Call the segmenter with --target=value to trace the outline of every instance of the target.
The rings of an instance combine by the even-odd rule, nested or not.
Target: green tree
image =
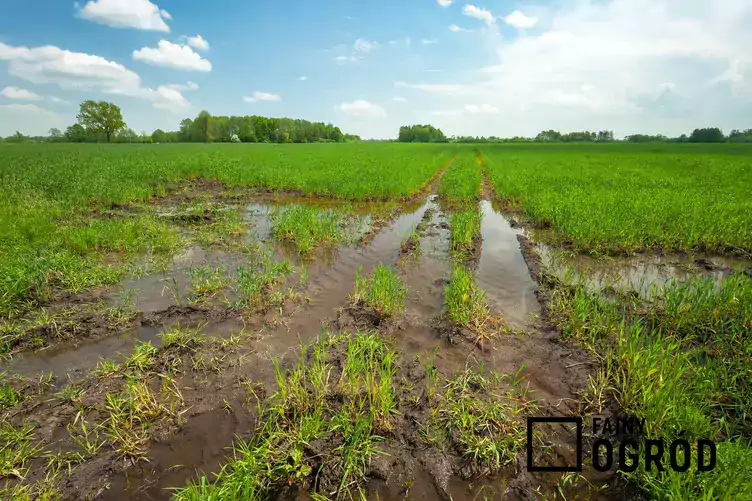
[[[79,113],[77,116],[78,123],[89,131],[98,135],[104,136],[107,142],[110,142],[113,136],[120,131],[127,127],[123,119],[121,109],[115,104],[104,101],[98,101],[88,100],[81,103]]]
[[[689,139],[690,142],[697,142],[710,143],[723,142],[725,141],[725,137],[722,132],[719,128],[714,127],[712,128],[695,129],[690,136]]]
[[[55,128],[51,128],[49,131],[49,140],[53,142],[59,142],[64,140],[64,138],[63,134],[59,129]]]
[[[156,129],[151,135],[152,142],[157,143],[162,143],[167,142],[167,134],[163,131],[160,129]]]
[[[87,139],[87,133],[84,127],[77,123],[70,126],[66,129],[65,136],[66,140],[70,142],[85,142]]]

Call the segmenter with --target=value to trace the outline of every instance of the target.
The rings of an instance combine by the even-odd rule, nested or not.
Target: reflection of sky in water
[[[636,291],[647,298],[651,297],[653,288],[661,288],[671,281],[683,282],[693,277],[703,277],[719,282],[735,270],[750,266],[751,262],[743,259],[723,257],[704,257],[719,269],[708,270],[695,264],[692,258],[680,255],[619,257],[602,257],[596,258],[582,254],[571,255],[541,244],[536,248],[546,268],[560,279],[566,279],[568,274],[575,273],[570,278],[582,280],[592,290],[598,290],[608,285],[618,290],[626,292],[631,290]]]

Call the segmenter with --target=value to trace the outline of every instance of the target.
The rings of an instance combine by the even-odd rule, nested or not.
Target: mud
[[[271,194],[249,203],[246,194],[228,193],[219,185],[204,191],[204,199],[230,201],[242,209],[252,232],[249,240],[298,265],[305,264],[307,277],[296,301],[288,296],[282,304],[249,312],[231,304],[236,297],[230,292],[199,304],[185,303],[191,285],[189,269],[198,266],[223,267],[231,280],[235,269],[254,259],[253,255],[197,246],[176,257],[165,271],[131,279],[118,287],[98,292],[96,296],[110,307],[126,307],[125,298],[134,298],[131,323],[116,330],[78,336],[40,351],[18,355],[2,367],[31,378],[52,371],[56,391],[71,380],[83,387],[87,420],[102,420],[107,393],[123,391],[125,381],[116,377],[100,379],[90,373],[100,359],[123,361],[139,341],[150,341],[159,349],[153,371],[143,376],[154,386],[164,374],[173,377],[182,395],[180,419],[168,419],[149,428],[147,461],[127,462],[107,446],[64,476],[58,488],[62,499],[169,499],[172,488],[220,470],[235,439],[247,439],[257,423],[256,405],[276,389],[272,359],[289,368],[303,343],[309,343],[324,329],[351,332],[356,328],[376,329],[399,353],[399,377],[414,386],[413,405],[401,407],[396,427],[383,446],[390,456],[375,455],[364,485],[369,499],[378,495],[380,499],[537,499],[536,491],[553,495],[558,477],[528,473],[521,455],[499,473],[490,474],[470,468],[454,442],[443,452],[426,446],[421,437],[421,424],[427,422],[431,405],[418,389],[425,387],[427,374],[421,362],[433,359],[438,376],[448,379],[467,367],[523,376],[540,415],[564,416],[575,414],[589,374],[590,360],[581,350],[560,341],[556,332],[547,327],[536,293],[540,264],[529,243],[486,198],[483,202],[482,241],[477,261],[477,284],[486,291],[490,309],[521,334],[497,336],[482,350],[468,340],[448,341],[440,327],[446,282],[452,266],[447,215],[431,193],[440,177],[428,182],[420,200],[396,208],[384,207],[370,217],[374,205],[361,207],[354,242],[307,261],[269,238],[268,215],[274,204],[308,203],[302,199]],[[403,313],[385,322],[349,304],[357,272],[370,273],[378,263],[396,267],[408,290]],[[36,436],[51,450],[75,450],[65,426],[75,420],[76,406],[47,396],[26,402],[2,416],[19,425],[22,419],[37,426]],[[158,334],[175,325],[199,328],[208,341],[188,349],[164,348]],[[552,460],[572,460],[571,438],[567,429],[548,429],[544,439],[554,449]],[[194,199],[197,186],[189,185],[159,203],[176,204]],[[203,213],[178,220],[180,224],[203,224],[212,214]],[[35,461],[29,481],[42,479],[44,468],[42,458]],[[284,491],[283,499],[309,499],[306,492]],[[408,250],[402,244],[414,229],[418,238]],[[301,280],[300,272],[289,276],[285,287]],[[406,252],[415,257],[397,264]],[[311,444],[314,449],[332,444]]]

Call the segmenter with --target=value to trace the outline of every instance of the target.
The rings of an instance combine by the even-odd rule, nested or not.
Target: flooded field
[[[644,348],[654,342],[667,357],[679,356],[669,341],[693,334],[692,349],[681,350],[691,371],[676,379],[698,377],[713,366],[717,351],[727,349],[706,334],[720,325],[737,336],[740,358],[726,361],[738,372],[749,369],[740,332],[750,328],[747,299],[751,261],[730,255],[637,253],[627,257],[592,256],[540,237],[489,187],[482,156],[468,153],[461,168],[473,175],[464,191],[441,188],[455,165],[448,160],[411,196],[399,201],[353,202],[225,187],[197,180],[142,203],[113,205],[93,219],[154,218],[177,243],[161,256],[143,252],[116,283],[50,293],[40,304],[2,320],[1,402],[3,447],[0,462],[1,493],[7,498],[114,499],[456,499],[634,499],[643,496],[639,483],[586,464],[578,474],[529,471],[526,456],[528,417],[640,416],[665,429],[634,385],[652,381],[653,374],[633,369],[615,376],[606,360],[638,361]],[[577,461],[575,429],[549,423],[533,431],[536,464],[567,465]],[[748,382],[728,379],[701,390],[723,403],[707,411],[708,421],[726,419],[725,438],[744,436],[751,430],[744,392],[724,399],[724,385]],[[698,304],[696,316],[686,323],[687,304]],[[590,458],[593,434],[586,430],[585,455]],[[667,335],[643,340],[643,328]],[[670,388],[658,385],[644,390],[661,395]],[[711,424],[694,434],[712,436]],[[614,333],[622,340],[614,347],[609,336]],[[627,350],[626,339],[642,340]],[[679,404],[694,405],[688,394]]]

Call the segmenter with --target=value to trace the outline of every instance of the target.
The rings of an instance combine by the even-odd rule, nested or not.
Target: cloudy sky
[[[121,105],[127,124],[137,131],[175,130],[180,120],[206,108],[211,114],[284,116],[336,123],[345,131],[375,138],[395,137],[400,124],[432,123],[449,135],[533,135],[551,127],[562,131],[612,129],[618,137],[637,132],[677,135],[697,127],[752,128],[752,0],[507,0],[383,0],[372,2],[346,0],[267,2],[168,0],[41,0],[5,3],[0,18],[0,136],[20,132],[35,135],[72,124],[81,100],[104,99]]]

